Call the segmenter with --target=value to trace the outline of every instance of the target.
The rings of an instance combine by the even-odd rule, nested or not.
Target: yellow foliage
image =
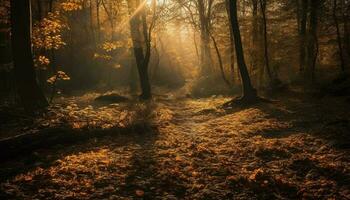
[[[66,26],[59,18],[59,14],[60,13],[57,12],[53,13],[49,13],[47,17],[43,19],[38,23],[34,25],[33,32],[33,39],[32,37],[33,44],[36,49],[44,49],[48,50],[53,49],[58,49],[67,44],[62,40],[62,32]]]
[[[80,10],[82,9],[82,5],[80,3],[76,2],[63,2],[65,3],[61,3],[60,5],[62,9],[62,10],[67,11],[75,11]]]
[[[50,77],[47,81],[49,84],[53,84],[60,80],[66,81],[70,80],[70,78],[66,73],[62,71],[58,71],[55,76]]]
[[[108,55],[101,54],[95,53],[94,55],[94,59],[110,60],[112,59],[112,57]]]
[[[46,56],[40,55],[38,57],[34,59],[35,67],[41,69],[45,70],[50,63],[49,57],[48,59]]]

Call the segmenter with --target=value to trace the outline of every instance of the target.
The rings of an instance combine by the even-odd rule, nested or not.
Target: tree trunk
[[[265,66],[267,70],[267,73],[270,79],[270,81],[273,81],[275,79],[272,74],[269,63],[268,47],[267,32],[266,12],[266,0],[259,0],[260,2],[260,6],[262,14],[263,26],[264,45],[264,56]]]
[[[24,107],[27,112],[33,113],[48,106],[48,103],[43,93],[39,87],[36,78],[32,54],[31,43],[31,21],[30,0],[11,0],[11,17],[12,49],[14,65],[15,78],[19,96]]]
[[[142,9],[142,10],[134,15],[130,21],[131,35],[133,43],[134,55],[136,60],[142,93],[139,98],[146,100],[152,98],[151,92],[151,88],[149,80],[148,71],[148,66],[150,58],[150,51],[151,47],[150,40],[150,35],[149,31],[147,27],[145,8]],[[131,14],[140,6],[140,1],[136,0],[136,8],[133,8],[132,2],[128,1]],[[146,51],[144,54],[144,47],[145,46]],[[144,40],[145,44],[141,44]],[[141,29],[143,33],[142,36]]]
[[[320,6],[319,0],[311,0],[310,11],[309,27],[308,36],[308,57],[307,55],[308,63],[308,71],[307,75],[311,77],[311,83],[313,83],[315,79],[315,75],[316,61],[318,54],[318,40],[317,36],[318,20],[319,4]]]
[[[197,42],[196,37],[196,32],[197,31],[193,30],[193,40],[195,49],[198,62],[199,64],[200,59],[200,55],[199,54]]]
[[[222,59],[220,52],[215,39],[211,34],[210,36],[213,42],[217,56],[219,63],[219,65],[222,77],[224,81],[229,87],[231,86],[229,81],[228,80],[225,75]]]
[[[200,24],[201,44],[201,73],[202,75],[206,75],[210,73],[212,61],[211,58],[210,47],[209,42],[210,44],[209,27],[209,23],[208,19],[206,15],[206,11],[205,7],[204,2],[203,0],[198,0],[198,9]]]
[[[101,32],[100,28],[101,30],[100,26],[101,28],[100,19],[100,6],[101,0],[96,0],[96,13],[97,29],[97,42],[99,43],[101,40]]]
[[[232,75],[232,81],[234,85],[235,83],[235,70],[234,65],[235,67],[235,52],[233,32],[232,29],[231,24],[229,24],[230,36],[230,67]],[[229,2],[230,1],[226,0],[226,11],[229,18],[230,15],[229,6]]]
[[[278,78],[277,76],[277,72],[276,71],[272,72],[270,66],[268,47],[267,29],[266,10],[266,0],[259,0],[262,14],[263,22],[263,27],[264,45],[264,54],[265,66],[267,70],[268,75],[270,80],[270,86],[274,88],[279,87],[279,86],[281,82]]]
[[[301,6],[299,13],[300,11],[299,18],[300,16],[299,22],[300,20],[299,35],[299,72],[300,72],[304,71],[305,67],[306,57],[306,48],[305,44],[306,40],[306,33],[307,19],[307,15],[308,1],[304,0],[300,0],[300,8]]]
[[[247,67],[245,62],[243,48],[241,38],[240,30],[238,22],[237,13],[237,0],[229,0],[230,20],[231,26],[232,26],[235,44],[236,54],[237,61],[240,72],[242,82],[243,90],[243,94],[242,99],[251,100],[257,99],[256,98],[256,91],[253,87],[251,83],[250,77],[248,72]]]
[[[101,3],[107,15],[109,23],[110,23],[111,33],[111,40],[114,41],[115,37],[115,32],[114,28],[115,30],[114,23],[114,17],[112,13],[110,12],[109,11],[104,1],[105,0],[101,0]],[[112,7],[110,3],[109,5],[112,11]]]
[[[340,67],[343,73],[344,71],[345,73],[345,64],[343,55],[343,49],[341,37],[340,32],[339,24],[337,16],[337,0],[334,0],[333,11],[333,17],[336,29],[337,37],[337,41],[339,52],[340,63]]]
[[[94,45],[96,48],[97,44],[96,43],[95,32],[93,20],[93,7],[92,0],[89,0],[89,15],[90,19],[89,17],[90,25],[91,37]]]
[[[342,0],[342,4],[343,10],[342,15],[343,21],[344,41],[344,47],[346,54],[347,61],[349,61],[350,61],[350,31],[349,18],[349,14],[345,11],[350,10],[350,3],[347,1],[346,3],[345,0]],[[345,62],[347,63],[349,62]]]
[[[252,70],[256,70],[258,67],[258,29],[258,0],[252,0],[253,7],[252,14]]]

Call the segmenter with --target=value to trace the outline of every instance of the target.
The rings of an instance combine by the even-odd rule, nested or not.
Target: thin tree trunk
[[[307,15],[308,1],[306,0],[301,0],[300,16],[301,20],[300,18],[299,37],[299,72],[300,72],[304,71],[305,67],[306,57],[306,45],[305,47],[306,39],[306,33],[307,19]]]
[[[258,0],[252,0],[253,7],[252,18],[252,69],[255,70],[258,68]]]
[[[275,79],[272,74],[269,63],[268,47],[267,32],[266,12],[266,0],[259,0],[260,2],[260,6],[262,14],[263,23],[263,27],[264,45],[264,54],[265,66],[267,70],[267,73],[270,79],[270,81],[273,81]]]
[[[348,1],[346,5],[346,3],[345,0],[342,0],[342,4],[344,11],[343,9],[342,16],[343,20],[344,38],[344,47],[347,57],[348,61],[347,59],[348,62],[350,58],[350,38],[349,15],[349,14],[345,11],[350,10],[350,4]],[[347,6],[349,7],[346,7]]]
[[[235,83],[235,53],[234,40],[232,28],[230,23],[229,25],[230,35],[230,67],[232,75],[232,81],[234,85]],[[226,0],[226,10],[228,18],[230,15],[229,6],[229,2],[230,1]]]
[[[100,6],[101,0],[96,0],[96,12],[97,28],[97,38],[99,39],[97,39],[99,43],[101,40],[101,35],[100,28],[101,30],[100,25],[101,27],[100,22]]]
[[[115,38],[114,22],[113,18],[112,13],[109,12],[105,4],[104,0],[101,0],[102,5],[108,17],[108,21],[110,22],[111,30],[111,40],[113,41]]]
[[[93,19],[93,11],[92,0],[89,0],[89,8],[90,24],[90,28],[91,32],[92,40],[96,48],[96,42],[95,33]]]
[[[341,38],[339,24],[338,19],[336,14],[337,10],[337,0],[334,0],[333,3],[334,3],[333,8],[333,16],[336,28],[337,37],[337,41],[339,50],[340,66],[343,73],[345,70],[345,63],[343,55],[343,48]]]
[[[196,32],[194,29],[193,34],[193,39],[196,53],[198,61],[200,61],[200,57],[198,49],[198,47],[196,39]]]
[[[232,77],[232,81],[234,85],[236,80],[235,77],[235,55],[234,38],[233,36],[232,29],[230,26],[230,66]]]
[[[230,20],[231,26],[232,26],[235,44],[236,54],[238,66],[240,70],[240,73],[242,82],[243,90],[243,94],[242,99],[252,100],[256,98],[256,90],[253,88],[247,68],[244,57],[243,48],[241,39],[240,28],[238,23],[237,12],[237,0],[229,0]]]
[[[317,34],[318,22],[318,18],[319,0],[311,0],[310,10],[311,8],[310,15],[309,31],[308,52],[308,63],[309,73],[308,73],[311,77],[311,83],[313,83],[315,79],[315,74],[316,62],[318,54],[318,41]]]
[[[213,42],[217,56],[219,63],[219,65],[222,77],[225,82],[229,87],[231,86],[229,81],[228,80],[225,75],[222,59],[220,52],[215,39],[211,34],[210,36]]]
[[[24,107],[28,112],[33,113],[49,105],[43,93],[39,87],[36,78],[32,54],[31,43],[31,15],[30,0],[11,0],[11,33],[12,47],[14,66],[15,78],[19,96]]]

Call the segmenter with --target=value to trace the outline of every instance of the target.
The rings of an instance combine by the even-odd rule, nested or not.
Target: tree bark
[[[270,81],[274,81],[275,77],[274,78],[270,68],[269,61],[268,48],[267,31],[266,13],[266,0],[259,0],[260,2],[260,6],[262,14],[263,23],[263,27],[264,45],[264,54],[265,66],[267,70],[267,73],[270,79]]]
[[[234,39],[235,43],[236,55],[238,65],[240,72],[242,82],[243,90],[243,94],[242,99],[244,99],[251,100],[256,99],[256,90],[253,88],[247,68],[245,61],[243,50],[242,42],[241,39],[240,28],[238,23],[237,12],[237,0],[229,0],[230,20],[231,26],[233,30]]]
[[[235,53],[234,40],[233,31],[231,25],[232,24],[229,24],[230,36],[230,67],[232,75],[232,81],[234,85],[235,83]],[[229,6],[229,2],[230,1],[226,0],[226,10],[228,18],[230,15]]]
[[[300,11],[299,18],[300,16],[299,22],[300,20],[299,35],[299,72],[302,72],[305,68],[306,56],[306,48],[305,44],[306,40],[306,33],[307,19],[307,15],[308,1],[304,0],[300,0],[300,8],[301,6],[299,13]]]
[[[336,12],[337,12],[337,0],[334,0],[333,3],[333,17],[336,29],[337,37],[337,41],[339,52],[340,63],[340,67],[342,72],[345,72],[345,63],[343,55],[343,49],[341,37],[340,32],[339,24]]]
[[[258,0],[252,0],[253,7],[252,14],[252,70],[256,70],[258,67],[258,29]]]
[[[101,0],[96,0],[96,13],[97,29],[97,42],[99,43],[101,40],[101,31],[100,16],[100,6]]]
[[[217,56],[219,64],[221,74],[224,81],[229,87],[231,86],[230,83],[227,78],[226,78],[224,69],[221,55],[215,39],[214,36],[210,35],[211,38],[213,42],[214,46]]]
[[[348,60],[349,62],[350,56],[350,31],[349,18],[349,14],[345,11],[350,10],[350,3],[347,1],[346,3],[345,0],[342,0],[342,6],[344,10],[343,10],[342,14],[343,22],[344,39],[344,48],[346,53],[347,62]]]
[[[318,21],[318,17],[319,7],[320,3],[319,0],[311,0],[310,9],[310,14],[308,36],[308,45],[307,49],[308,55],[307,54],[308,64],[308,71],[307,75],[311,77],[311,83],[313,83],[315,79],[316,60],[318,56],[318,40],[317,35]]]
[[[11,39],[12,43],[12,49],[14,65],[15,78],[18,92],[22,103],[26,111],[33,113],[48,106],[48,103],[43,93],[39,87],[36,79],[36,75],[33,61],[31,45],[31,15],[30,0],[11,0],[11,31],[12,35]]]
[[[203,0],[198,0],[198,9],[200,25],[201,43],[201,71],[202,75],[206,75],[210,72],[210,68],[212,64],[210,49],[210,44],[209,46],[210,41],[209,30],[210,32],[209,21],[206,10]],[[212,8],[209,7],[212,5],[208,5],[208,10]],[[210,14],[209,11],[208,11],[208,15]]]
[[[146,14],[144,8],[139,12],[135,13],[130,21],[131,35],[133,43],[134,55],[136,60],[142,93],[139,98],[146,100],[152,98],[151,91],[151,87],[149,79],[148,70],[148,66],[150,58],[151,43],[150,38],[150,30],[148,30],[146,18]],[[132,2],[128,1],[129,5],[129,8],[132,14],[140,5],[140,1],[136,0],[135,8],[133,8]],[[145,47],[145,52],[143,51]],[[143,35],[141,32],[142,29]],[[144,45],[143,43],[144,40]]]

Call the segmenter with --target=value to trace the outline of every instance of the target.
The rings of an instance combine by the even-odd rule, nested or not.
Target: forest
[[[264,200],[311,199],[341,200],[350,198],[350,0],[345,0],[0,0],[0,199],[140,199],[189,200],[260,199]]]

